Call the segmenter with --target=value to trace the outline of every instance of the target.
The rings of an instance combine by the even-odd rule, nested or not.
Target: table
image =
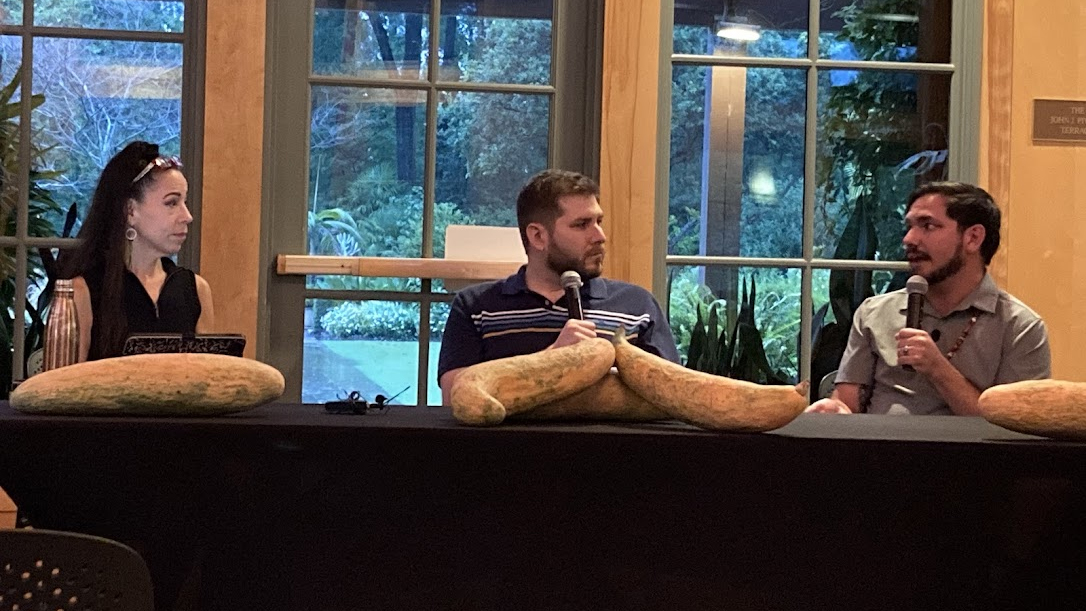
[[[677,423],[525,423],[482,429],[459,426],[444,409],[392,406],[385,414],[331,415],[312,405],[275,404],[234,416],[211,418],[46,417],[22,415],[0,402],[0,484],[37,526],[98,534],[135,544],[151,565],[159,609],[199,607],[205,609],[568,609],[1077,608],[1086,597],[1086,538],[1080,514],[1086,506],[1086,445],[1016,434],[976,418],[806,415],[772,434],[716,434]]]

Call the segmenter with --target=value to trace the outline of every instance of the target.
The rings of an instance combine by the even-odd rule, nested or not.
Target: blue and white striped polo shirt
[[[569,318],[564,296],[555,303],[527,288],[524,266],[517,273],[503,280],[475,285],[460,291],[454,299],[443,336],[438,368],[438,380],[447,371],[494,359],[541,351],[553,343]],[[614,280],[595,278],[585,282],[581,290],[582,306],[585,317],[596,324],[598,337],[610,338],[621,328],[633,344],[675,362],[680,362],[671,331],[661,309],[651,293],[636,285]]]

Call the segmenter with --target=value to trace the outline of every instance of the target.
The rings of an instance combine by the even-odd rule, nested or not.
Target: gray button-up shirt
[[[931,334],[945,355],[961,340],[961,345],[950,361],[972,384],[982,391],[992,386],[1023,380],[1048,378],[1051,374],[1051,360],[1046,329],[1041,317],[1019,300],[998,288],[990,276],[986,275],[978,287],[946,316],[939,317],[926,302],[920,327]],[[951,409],[923,373],[907,371],[897,364],[897,343],[893,336],[905,325],[907,295],[904,289],[866,299],[855,314],[848,344],[836,378],[836,383],[853,383],[865,386],[863,406],[868,413],[891,414],[951,414]],[[977,322],[969,326],[974,314]]]

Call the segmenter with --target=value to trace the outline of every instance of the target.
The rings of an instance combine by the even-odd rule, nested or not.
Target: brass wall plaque
[[[1034,99],[1034,114],[1033,139],[1037,141],[1045,141],[1086,143],[1086,101],[1056,100]]]

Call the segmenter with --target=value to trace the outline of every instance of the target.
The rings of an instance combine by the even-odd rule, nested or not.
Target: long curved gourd
[[[284,390],[284,377],[275,368],[255,360],[214,354],[149,354],[118,357],[75,364],[37,374],[20,384],[11,394],[10,401],[14,409],[27,413],[75,415],[140,415],[207,416],[244,411],[280,398]]]
[[[552,401],[516,415],[516,418],[536,420],[585,419],[629,421],[643,421],[664,420],[672,418],[668,414],[644,399],[625,384],[617,373],[609,373],[601,379],[587,388],[563,399]]]
[[[807,406],[807,381],[795,386],[779,385],[761,385],[692,370],[652,354],[632,345],[620,334],[615,335],[616,364],[622,380],[645,399],[674,418],[709,430],[758,432],[779,428],[796,418]]]
[[[990,387],[982,392],[978,401],[978,408],[985,419],[1002,427],[1020,432],[1056,438],[1075,439],[1086,439],[1086,383],[1052,380],[1028,380]]]
[[[614,349],[609,341],[601,338],[593,338],[560,348],[483,362],[466,368],[457,375],[450,392],[450,401],[453,415],[461,423],[480,426],[499,424],[509,415],[525,411],[545,403],[562,399],[588,387],[606,375],[614,361]]]

